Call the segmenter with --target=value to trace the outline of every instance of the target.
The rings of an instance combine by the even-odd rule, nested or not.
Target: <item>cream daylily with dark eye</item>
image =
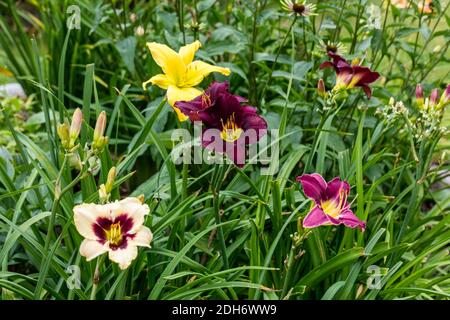
[[[74,219],[75,225],[79,233],[85,238],[80,247],[80,254],[89,261],[104,253],[108,253],[110,260],[117,263],[121,269],[126,269],[137,256],[139,246],[149,247],[153,237],[152,233],[149,228],[143,225],[145,216],[149,213],[149,208],[146,204],[142,204],[138,198],[127,198],[122,200],[102,205],[92,204],[82,204],[74,207]]]

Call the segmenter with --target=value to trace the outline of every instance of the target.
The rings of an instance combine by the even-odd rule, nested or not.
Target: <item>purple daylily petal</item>
[[[317,206],[315,206],[307,215],[303,221],[303,227],[308,228],[312,228],[331,223],[327,215]]]
[[[346,226],[352,228],[359,228],[363,231],[364,231],[366,227],[366,223],[357,218],[351,210],[347,209],[342,212],[339,217],[338,220]]]
[[[325,193],[326,197],[326,199],[339,199],[342,188],[348,195],[348,193],[350,189],[350,185],[345,181],[341,181],[339,177],[334,178],[334,179],[327,183],[327,188]]]
[[[326,182],[320,174],[314,173],[312,174],[305,174],[296,178],[296,180],[302,184],[304,192],[306,196],[312,199],[317,203],[320,203],[324,196],[326,191],[327,186]]]
[[[368,85],[373,82],[377,80],[380,76],[378,72],[374,72],[367,67],[356,65],[352,65],[348,63],[345,59],[338,55],[331,52],[329,52],[328,55],[333,61],[326,61],[320,65],[320,69],[328,67],[333,67],[336,73],[337,80],[336,86],[341,89],[342,88],[349,89],[355,87],[362,87],[367,97],[370,98],[371,96],[371,90]]]
[[[353,228],[359,228],[364,232],[366,224],[355,216],[350,209],[350,204],[346,201],[350,190],[350,186],[347,181],[344,181],[337,177],[327,183],[320,174],[315,173],[313,174],[305,174],[295,179],[302,184],[305,195],[314,200],[315,206],[306,217],[303,223],[304,226],[310,228],[322,225],[336,225],[343,224],[348,227]]]
[[[219,83],[215,81],[202,95],[190,101],[176,103],[176,105],[184,114],[188,115],[191,121],[201,121],[203,126],[202,145],[211,150],[222,153],[227,153],[230,158],[238,165],[244,165],[246,145],[257,142],[267,132],[267,123],[264,118],[257,114],[257,109],[252,106],[241,104],[248,102],[245,98],[231,94],[228,90],[228,82]],[[210,133],[210,129],[216,130]]]

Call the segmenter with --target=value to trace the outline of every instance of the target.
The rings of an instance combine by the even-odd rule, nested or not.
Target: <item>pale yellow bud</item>
[[[112,167],[109,171],[107,179],[105,186],[105,189],[108,194],[111,192],[115,181],[116,175],[116,167]]]
[[[57,133],[60,139],[62,145],[64,149],[68,149],[69,148],[70,140],[69,128],[67,124],[65,123],[61,124],[59,124],[57,128]]]
[[[104,111],[102,112],[101,112],[97,120],[94,132],[93,141],[92,146],[94,151],[97,152],[101,151],[108,142],[108,138],[104,136],[104,134],[106,127],[106,112]]]
[[[74,147],[75,142],[79,135],[81,131],[83,116],[82,112],[80,108],[77,108],[74,113],[72,119],[72,121],[70,129],[70,147]]]

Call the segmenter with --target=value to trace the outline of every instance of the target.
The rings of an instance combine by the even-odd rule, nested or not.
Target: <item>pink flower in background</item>
[[[353,213],[350,208],[350,204],[346,201],[350,190],[349,184],[345,181],[341,181],[339,176],[327,183],[322,176],[316,172],[312,174],[305,174],[295,179],[302,184],[304,193],[307,197],[313,200],[315,204],[303,221],[304,228],[312,228],[324,225],[336,225],[343,224],[348,227],[353,228],[360,228],[363,232],[366,227],[366,223],[358,219]]]
[[[336,82],[335,86],[333,90],[350,89],[357,87],[362,87],[367,97],[370,99],[371,95],[371,90],[368,84],[375,82],[379,77],[379,72],[373,72],[370,68],[358,65],[354,65],[349,63],[343,58],[339,55],[335,54],[331,52],[328,52],[328,56],[333,60],[331,61],[326,61],[320,65],[320,69],[331,67],[335,70],[336,74]]]

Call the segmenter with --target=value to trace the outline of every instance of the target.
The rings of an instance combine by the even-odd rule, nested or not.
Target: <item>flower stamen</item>
[[[234,113],[227,119],[227,120],[225,124],[224,123],[222,119],[221,118],[222,127],[221,138],[225,141],[229,142],[233,142],[239,139],[239,138],[243,132],[243,130],[237,126]]]
[[[108,242],[109,240],[110,245],[113,246],[120,246],[120,245],[122,242],[122,233],[121,226],[119,222],[118,222],[111,225],[109,230],[105,230],[105,235]]]

